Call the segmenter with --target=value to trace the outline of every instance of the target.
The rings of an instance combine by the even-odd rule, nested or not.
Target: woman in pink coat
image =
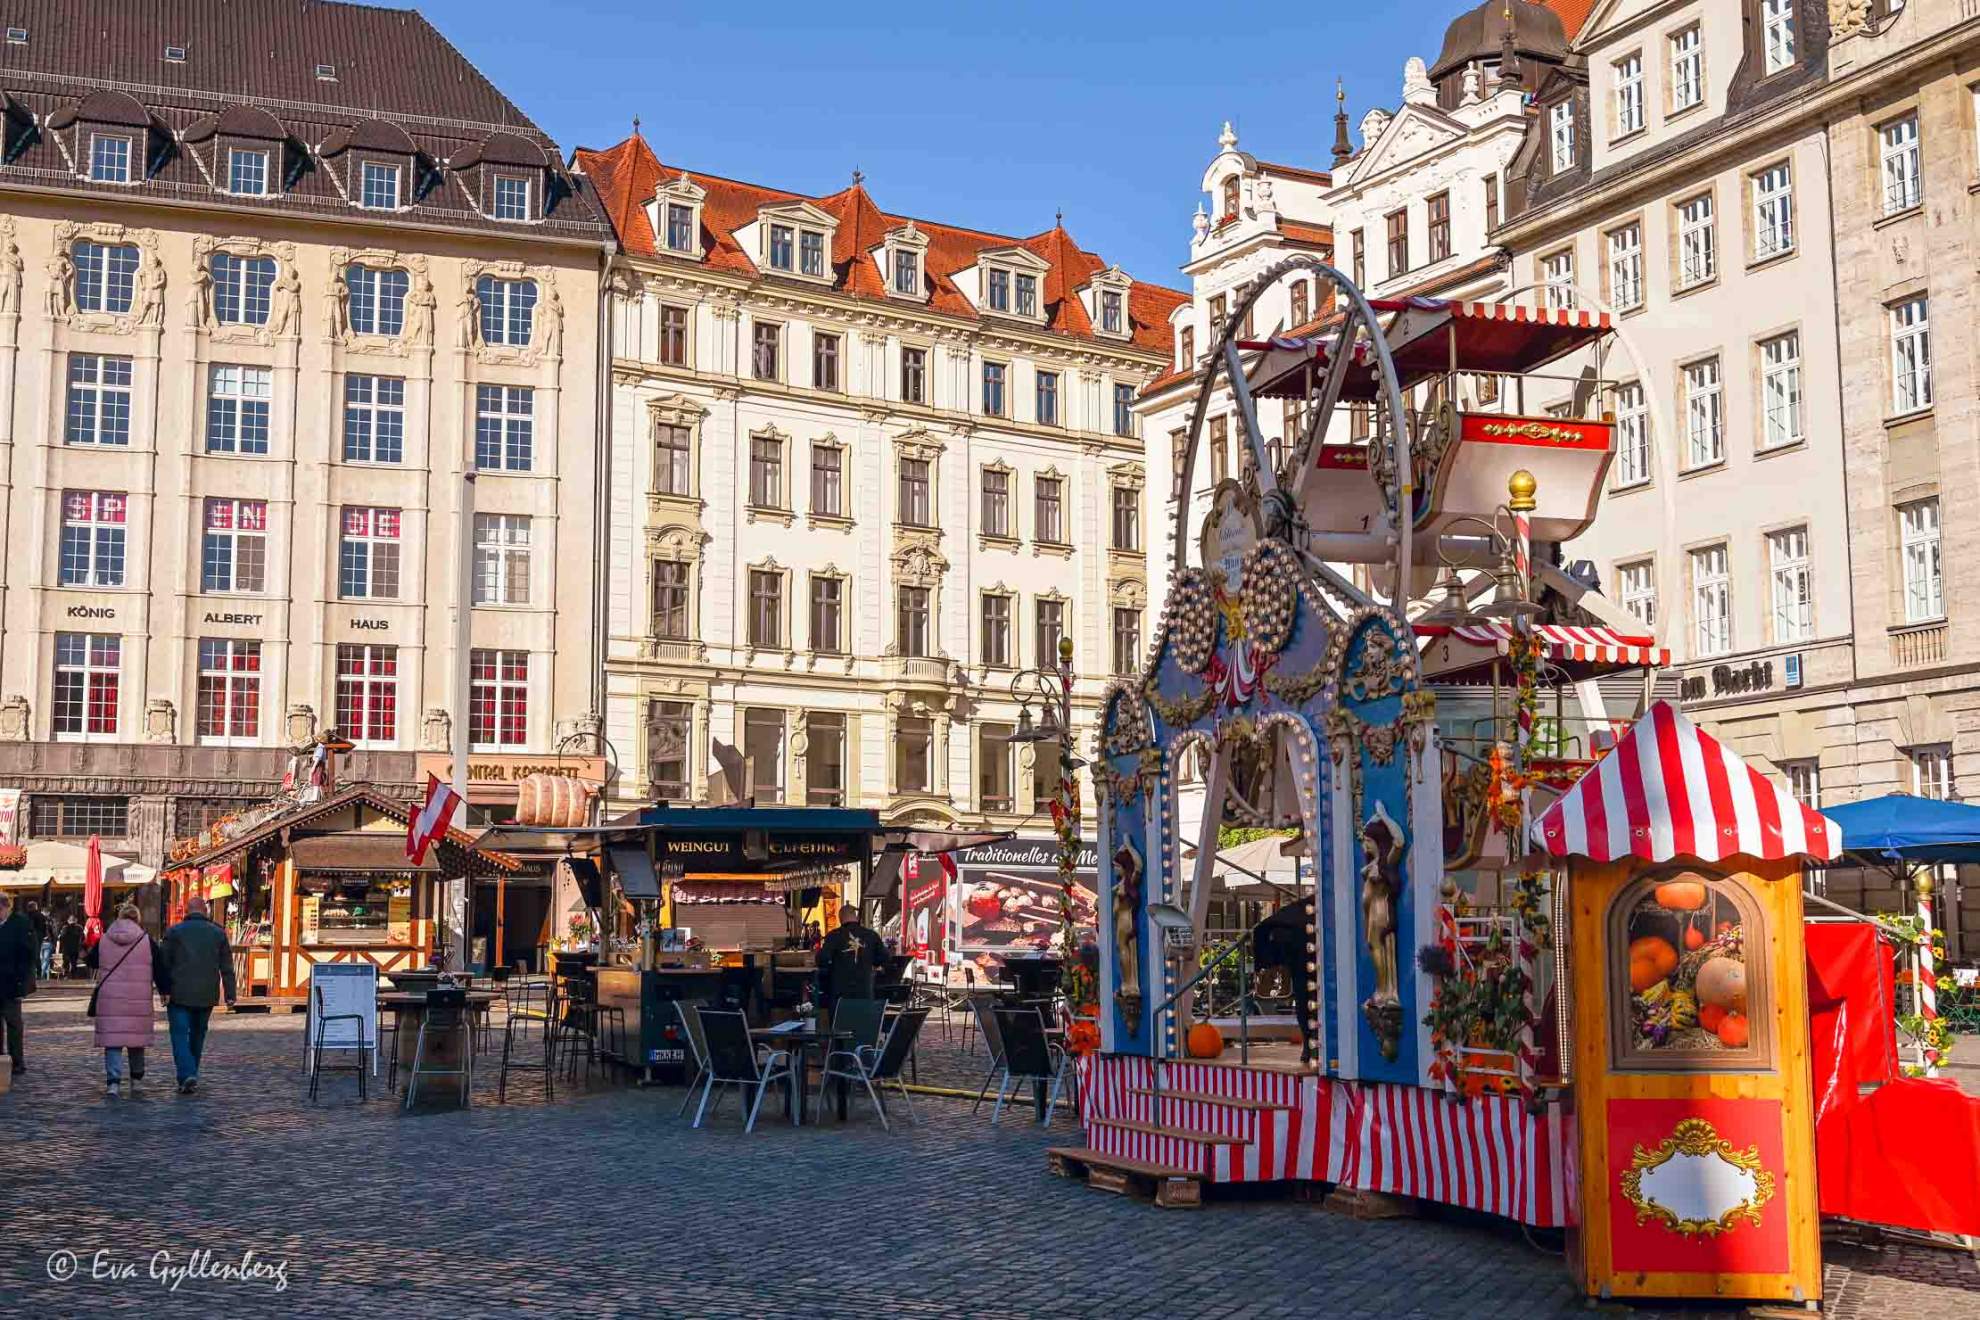
[[[125,902],[93,953],[98,965],[93,1043],[104,1050],[107,1098],[118,1099],[121,1076],[121,1054],[128,1051],[130,1066],[130,1095],[135,1096],[144,1073],[144,1055],[151,1042],[154,1022],[153,969],[154,943],[140,925],[137,905]]]

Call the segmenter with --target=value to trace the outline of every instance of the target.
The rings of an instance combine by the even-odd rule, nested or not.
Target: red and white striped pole
[[[1928,1033],[1938,1017],[1936,1002],[1936,969],[1932,894],[1935,880],[1928,870],[1917,875],[1915,883],[1917,899],[1915,912],[1918,930],[1914,953],[1914,985],[1916,1009]],[[1927,1077],[1939,1075],[1940,1051],[1928,1040],[1923,1043],[1924,1072]]]
[[[1530,790],[1523,785],[1530,766],[1536,701],[1531,611],[1517,611],[1513,621],[1522,658],[1515,679],[1516,738],[1515,765],[1521,786],[1520,797],[1518,855],[1524,872],[1532,847],[1530,836]],[[1522,1020],[1517,1037],[1514,1075],[1522,1095],[1533,1096],[1538,1065],[1534,1025],[1537,1016],[1536,977],[1538,951],[1523,911],[1515,935],[1516,963],[1524,984]],[[1529,471],[1520,468],[1508,479],[1509,509],[1513,525],[1512,558],[1523,601],[1532,600],[1531,514],[1536,507],[1537,481]]]

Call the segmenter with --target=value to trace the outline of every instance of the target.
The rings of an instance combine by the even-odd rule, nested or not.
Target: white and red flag
[[[436,776],[430,774],[426,798],[421,810],[409,821],[405,855],[415,866],[422,865],[428,850],[434,842],[445,834],[461,798],[460,794]]]

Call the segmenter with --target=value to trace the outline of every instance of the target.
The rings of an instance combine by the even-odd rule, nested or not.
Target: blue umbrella
[[[1843,851],[1882,861],[1933,863],[1980,863],[1980,806],[1897,793],[1822,809],[1841,828]]]

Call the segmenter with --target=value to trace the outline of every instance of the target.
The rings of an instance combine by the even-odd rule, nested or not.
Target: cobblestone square
[[[746,1137],[733,1099],[699,1132],[675,1115],[681,1091],[596,1086],[543,1102],[536,1079],[513,1083],[508,1105],[494,1104],[494,1068],[479,1073],[473,1109],[405,1118],[380,1088],[360,1106],[350,1076],[328,1076],[314,1106],[301,1084],[299,1016],[217,1016],[198,1096],[175,1095],[162,1021],[142,1098],[106,1101],[80,993],[55,987],[27,1002],[30,1070],[0,1102],[0,1307],[13,1315],[476,1315],[518,1311],[711,1316],[1188,1316],[1431,1317],[1583,1314],[1552,1239],[1532,1246],[1508,1225],[1472,1218],[1356,1222],[1293,1199],[1218,1200],[1198,1213],[1159,1210],[1048,1176],[1044,1147],[1078,1140],[1069,1116],[1041,1132],[1023,1111],[995,1128],[956,1098],[918,1098],[921,1126],[884,1133],[859,1101],[848,1124],[791,1129],[774,1103]],[[1828,1287],[1832,1314],[1950,1320],[1980,1315],[1980,1276],[1966,1256],[1914,1247],[1880,1253],[1831,1243]],[[920,1064],[923,1084],[974,1087],[983,1061],[933,1027]],[[280,1279],[152,1278],[153,1258],[182,1269],[202,1249],[216,1268],[251,1253]]]

